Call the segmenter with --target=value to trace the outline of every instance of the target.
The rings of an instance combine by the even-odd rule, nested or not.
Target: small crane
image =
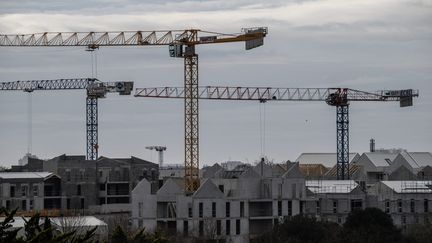
[[[161,168],[163,164],[164,159],[163,156],[165,150],[166,152],[166,146],[146,146],[148,147],[144,147],[149,150],[154,150],[158,152],[158,156],[159,168]]]

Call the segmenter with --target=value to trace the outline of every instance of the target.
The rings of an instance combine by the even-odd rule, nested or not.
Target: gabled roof
[[[283,168],[284,167],[278,164],[273,164],[272,167],[272,177],[280,177],[287,172],[287,170]]]
[[[293,163],[295,164],[291,165],[289,169],[283,175],[284,178],[304,178],[304,176],[302,172],[301,172],[299,167],[299,163]]]
[[[417,169],[422,168],[429,165],[430,166],[432,166],[432,154],[428,152],[401,152],[401,154],[410,165],[413,168]]]
[[[353,191],[358,185],[354,180],[306,180],[305,184],[308,190],[309,189],[311,192],[316,193],[349,193]]]
[[[54,175],[53,173],[49,172],[0,172],[0,178],[3,179],[47,179]]]
[[[352,163],[350,164],[349,165],[349,173],[350,179],[357,171],[361,170],[361,166]],[[327,177],[325,178],[337,178],[337,165],[336,165],[328,171],[325,176]]]
[[[368,152],[363,154],[377,167],[386,167],[390,165],[392,165],[391,164],[398,154],[398,153],[393,152],[389,151],[385,151],[381,152],[382,151],[379,151],[375,152]]]
[[[259,178],[260,176],[254,169],[253,167],[248,167],[248,169],[242,173],[239,177],[240,178]]]
[[[214,177],[215,178],[231,179],[235,179],[240,177],[240,175],[244,173],[244,171],[228,170],[222,169],[218,171],[217,171]]]
[[[131,192],[132,194],[141,193],[144,191],[148,193],[152,192],[151,191],[151,185],[149,181],[145,178],[143,178],[133,189]]]
[[[323,177],[329,170],[329,169],[321,164],[301,164],[300,163],[299,168],[303,175],[304,175],[307,177],[316,177],[314,178]]]
[[[432,181],[381,181],[381,183],[382,183],[397,193],[432,193]]]
[[[217,172],[221,170],[225,170],[217,163],[215,164],[210,167],[206,167],[204,171],[203,172],[203,178],[210,178],[215,176],[216,172]]]
[[[137,157],[132,156],[129,158],[113,158],[114,160],[119,161],[125,162],[131,164],[142,164],[158,166],[158,164],[145,160],[142,159]]]
[[[211,180],[212,179],[207,179],[198,189],[193,195],[194,198],[223,198],[225,197],[223,193],[220,190]]]
[[[109,158],[102,156],[97,160],[97,165],[102,167],[105,166],[128,166],[129,164],[128,162],[115,159]]]
[[[333,167],[336,163],[337,159],[337,154],[335,153],[302,153],[295,161],[300,163],[301,164],[321,164],[329,168]],[[350,153],[349,156],[349,162],[355,161],[358,159],[359,155],[358,153]]]
[[[183,194],[184,192],[184,180],[181,178],[169,178],[157,192],[157,195],[164,195]]]
[[[272,177],[273,173],[273,171],[272,166],[268,164],[263,161],[260,161],[258,164],[253,167],[253,168],[257,174],[263,177]]]

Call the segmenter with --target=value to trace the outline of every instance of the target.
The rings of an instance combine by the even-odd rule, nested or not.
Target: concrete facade
[[[262,162],[253,167],[251,166],[241,171],[228,171],[215,164],[216,170],[209,170],[204,174],[208,177],[202,179],[200,188],[193,195],[186,195],[183,190],[184,186],[183,180],[174,178],[168,180],[156,193],[152,194],[150,188],[150,184],[143,179],[132,192],[132,222],[134,227],[139,228],[144,227],[150,231],[160,228],[174,234],[178,233],[186,237],[219,239],[234,242],[248,242],[250,238],[272,229],[273,225],[284,218],[301,213],[306,209],[306,190],[304,177],[300,172],[296,163],[287,171],[278,165],[270,165]],[[210,171],[214,173],[206,173]]]
[[[62,191],[60,178],[52,173],[42,172],[2,172],[0,175],[0,206],[4,207],[10,210],[17,208],[20,211],[27,211],[49,209],[60,209],[62,198],[61,191]]]
[[[158,165],[135,157],[127,158],[111,158],[101,157],[95,161],[85,159],[85,156],[78,156],[62,155],[46,161],[42,161],[37,159],[30,159],[27,165],[14,167],[14,171],[46,171],[54,174],[58,176],[61,187],[60,195],[61,200],[60,209],[77,209],[86,210],[92,213],[130,213],[131,209],[131,192],[136,185],[144,178],[149,181],[153,192],[158,189]]]

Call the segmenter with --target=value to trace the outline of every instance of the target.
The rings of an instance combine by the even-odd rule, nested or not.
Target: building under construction
[[[312,216],[319,219],[343,224],[351,211],[368,207],[378,207],[390,215],[397,226],[403,228],[411,224],[429,222],[432,199],[432,154],[427,152],[420,153],[392,150],[383,150],[358,154],[354,153],[351,162],[351,180],[336,180],[336,154],[302,154],[299,159],[315,157],[314,162],[289,162],[282,164],[270,164],[263,161],[253,166],[245,164],[237,166],[234,170],[226,170],[217,164],[203,169],[200,187],[191,195],[185,191],[183,177],[170,177],[155,194],[151,192],[151,184],[143,179],[132,191],[132,220],[134,228],[159,229],[166,230],[170,235],[179,234],[187,238],[213,239],[228,242],[246,242],[253,241],[254,237],[271,230],[274,225],[292,216],[300,214]],[[319,165],[326,168],[326,174],[317,169],[315,175],[305,173],[304,166]]]

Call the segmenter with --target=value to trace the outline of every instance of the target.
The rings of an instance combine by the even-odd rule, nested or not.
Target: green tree
[[[126,234],[122,228],[122,227],[118,225],[114,230],[111,236],[111,243],[128,243],[128,238]]]
[[[349,214],[341,232],[340,238],[341,242],[354,243],[386,243],[391,242],[393,243],[404,242],[405,240],[400,230],[396,228],[390,216],[377,208],[367,208],[364,210],[355,210]]]
[[[406,237],[410,239],[412,242],[421,243],[432,243],[432,224],[430,223],[426,223],[424,224],[417,224],[409,226],[406,232]]]
[[[313,217],[309,217],[302,215],[297,215],[286,220],[281,224],[276,225],[271,232],[266,233],[258,238],[258,242],[266,243],[270,242],[275,243],[283,242],[290,243],[318,243],[337,242],[338,232],[340,228],[337,224],[326,222],[318,221]]]

